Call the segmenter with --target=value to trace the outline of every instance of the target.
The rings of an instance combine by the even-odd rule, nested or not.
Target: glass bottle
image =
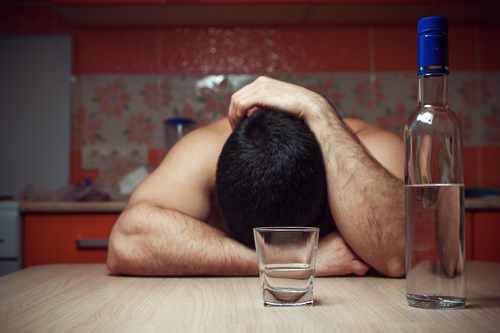
[[[461,308],[465,306],[466,295],[464,205],[463,146],[461,125],[455,114],[449,109],[447,100],[448,66],[448,26],[447,19],[443,17],[428,17],[418,21],[418,106],[409,118],[404,130],[405,152],[405,209],[406,231],[406,271],[407,301],[410,306],[437,309]]]

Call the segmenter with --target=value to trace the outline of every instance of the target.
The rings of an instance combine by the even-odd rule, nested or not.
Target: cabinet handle
[[[108,239],[77,239],[77,247],[80,249],[107,249],[108,245]]]

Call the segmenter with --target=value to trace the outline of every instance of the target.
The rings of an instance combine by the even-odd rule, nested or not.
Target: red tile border
[[[73,184],[83,181],[86,178],[96,179],[99,174],[97,170],[83,170],[81,164],[81,149],[71,149],[70,174],[70,183]]]
[[[449,61],[450,71],[468,71],[479,70],[476,67],[476,60],[477,48],[475,26],[449,26]]]
[[[163,159],[165,155],[165,149],[161,148],[150,148],[148,154],[149,158],[148,159],[148,164],[151,166],[155,167],[159,166]]]
[[[474,187],[478,187],[478,163],[477,158],[478,160],[478,154],[477,147],[464,147],[464,179],[466,188]]]
[[[70,33],[73,37],[73,74],[125,74],[129,73],[146,74],[158,73],[159,63],[158,54],[159,28],[80,28],[74,27],[67,23],[62,17],[58,15],[57,20],[57,33]]]
[[[480,70],[500,70],[500,62],[498,56],[500,53],[500,26],[482,26],[478,28],[479,30],[479,58]]]
[[[373,28],[374,68],[375,71],[417,71],[417,27],[416,26],[382,26]]]
[[[369,27],[324,26],[322,27],[281,27],[268,29],[266,44],[266,71],[275,74],[297,72],[365,72],[369,70]]]
[[[162,28],[162,73],[201,73],[205,74],[214,73],[220,74],[241,73],[261,73],[263,69],[263,57],[264,29],[257,27],[230,27],[186,28]]]
[[[482,169],[482,186],[488,188],[500,188],[500,146],[495,147],[483,146],[481,147]]]

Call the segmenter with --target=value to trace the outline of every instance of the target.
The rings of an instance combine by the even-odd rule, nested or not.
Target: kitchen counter
[[[103,202],[20,202],[20,210],[22,214],[31,213],[119,213],[126,207],[126,202],[108,201]],[[500,198],[465,198],[465,210],[500,210]]]
[[[483,262],[469,261],[467,265],[468,300],[465,308],[457,310],[426,310],[408,307],[405,296],[405,280],[379,277],[352,277],[316,278],[314,282],[314,307],[275,308],[263,307],[259,278],[207,278],[203,277],[173,278],[124,277],[111,275],[104,264],[54,265],[34,266],[0,278],[0,331],[5,332],[128,332],[158,331],[185,332],[189,331],[218,332],[336,332],[420,332],[424,331],[455,332],[496,332],[500,326],[500,264]]]
[[[20,210],[22,214],[33,213],[120,213],[126,207],[126,202],[120,201],[87,202],[29,202],[25,201],[20,203]]]

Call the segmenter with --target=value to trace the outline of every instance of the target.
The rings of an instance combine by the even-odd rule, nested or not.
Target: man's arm
[[[110,237],[107,262],[109,270],[114,274],[170,276],[203,275],[232,276],[257,275],[258,271],[255,251],[246,247],[219,230],[205,223],[209,219],[211,199],[213,192],[216,162],[226,136],[215,133],[219,125],[215,124],[206,128],[193,132],[181,140],[169,153],[157,170],[141,183],[131,197],[127,206],[113,227]]]
[[[331,212],[340,233],[352,250],[365,262],[376,269],[379,273],[389,276],[404,276],[404,188],[402,179],[403,167],[403,146],[391,134],[371,128],[364,129],[360,126],[354,130],[360,137],[364,136],[366,143],[372,146],[372,151],[376,151],[380,161],[373,156],[339,117],[331,105],[321,96],[304,88],[267,78],[261,77],[233,95],[229,111],[230,122],[233,127],[246,116],[248,110],[257,110],[261,108],[269,108],[281,111],[303,119],[314,133],[321,147],[327,172],[328,194]]]

